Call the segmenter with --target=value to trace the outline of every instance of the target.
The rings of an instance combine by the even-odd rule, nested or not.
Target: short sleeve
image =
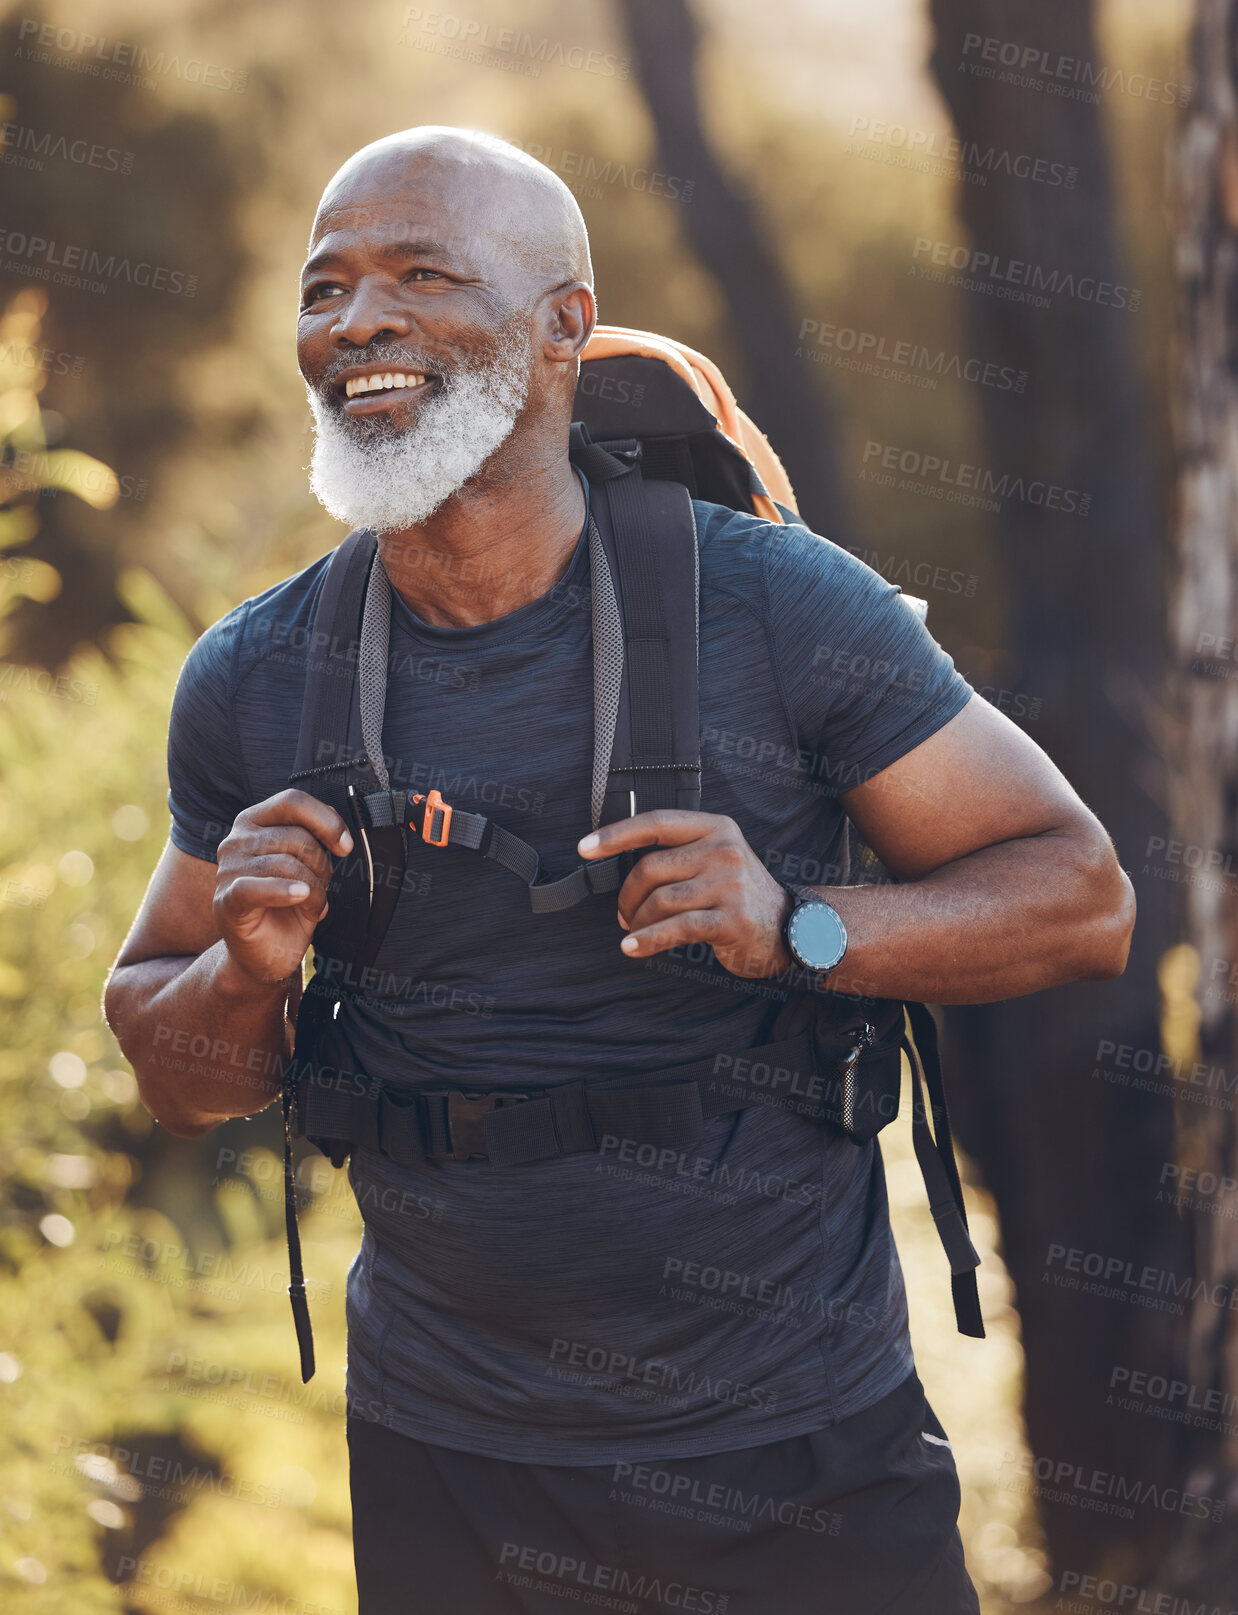
[[[217,862],[219,844],[230,831],[238,813],[252,802],[234,722],[233,675],[237,642],[244,622],[245,607],[239,607],[208,629],[192,648],[179,673],[170,716],[167,753],[172,842],[183,852],[206,861]]]
[[[800,527],[790,525],[778,531],[767,552],[766,577],[770,625],[779,671],[801,743],[825,760],[825,773],[840,794],[871,778],[922,743],[961,711],[971,697],[971,688],[897,587],[850,553]]]

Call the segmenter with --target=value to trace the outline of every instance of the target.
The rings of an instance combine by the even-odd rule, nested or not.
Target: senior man
[[[702,811],[641,812],[587,835],[593,722],[588,480],[568,459],[579,357],[596,320],[586,228],[571,193],[549,170],[493,137],[429,126],[365,146],[328,183],[303,273],[297,350],[316,427],[310,486],[339,520],[374,533],[393,596],[382,751],[392,779],[421,792],[443,780],[535,846],[550,871],[623,852],[637,855],[619,890],[554,914],[530,914],[525,886],[459,851],[418,846],[369,985],[340,1002],[340,1026],[365,1073],[393,1085],[522,1091],[660,1069],[766,1039],[774,1009],[761,984],[787,970],[788,891],[770,874],[771,849],[826,860],[849,819],[897,880],[821,891],[846,930],[846,960],[825,985],[938,1004],[991,1001],[1124,969],[1134,901],[1104,830],[1037,746],[970,689],[893,587],[847,553],[809,533],[698,501]],[[782,1108],[755,1107],[710,1120],[691,1161],[646,1168],[622,1149],[514,1166],[437,1157],[409,1165],[354,1147],[349,1172],[366,1227],[348,1282],[350,1452],[361,1612],[561,1610],[565,1598],[612,1609],[933,1614],[977,1609],[957,1533],[958,1486],[949,1446],[915,1375],[879,1152]],[[196,1137],[277,1097],[308,945],[354,835],[338,812],[305,790],[290,787],[307,662],[287,649],[308,639],[327,557],[216,622],[190,653],[177,686],[169,733],[171,836],[107,987],[106,1009],[153,1115],[177,1136]],[[159,1027],[260,1051],[243,1085],[229,1067],[189,1076],[159,1061]],[[773,740],[792,768],[742,765],[743,736]]]

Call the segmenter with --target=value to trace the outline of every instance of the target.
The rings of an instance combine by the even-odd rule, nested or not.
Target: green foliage
[[[66,1583],[76,1612],[165,1606],[175,1577],[183,1607],[218,1607],[214,1582],[350,1608],[351,1569],[344,1453],[342,1284],[359,1225],[346,1185],[322,1162],[323,1201],[304,1218],[321,1367],[311,1387],[300,1386],[285,1286],[279,1163],[270,1150],[254,1150],[244,1173],[205,1174],[189,1188],[211,1200],[222,1237],[212,1244],[192,1240],[166,1210],[143,1202],[143,1175],[160,1170],[153,1125],[98,1010],[102,971],[120,945],[165,830],[163,744],[171,688],[193,633],[149,574],[127,574],[122,588],[137,621],[113,632],[111,666],[98,653],[77,657],[56,686],[10,688],[0,708],[0,764],[8,785],[0,828],[0,987],[4,1028],[0,1073],[0,1415],[7,1450],[0,1492],[0,1600],[7,1612],[64,1607]],[[124,1601],[111,1576],[131,1581]]]

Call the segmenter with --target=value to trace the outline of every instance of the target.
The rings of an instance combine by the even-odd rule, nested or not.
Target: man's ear
[[[596,324],[596,304],[592,290],[584,282],[571,282],[549,294],[546,307],[547,328],[543,351],[549,360],[565,363],[578,359]]]

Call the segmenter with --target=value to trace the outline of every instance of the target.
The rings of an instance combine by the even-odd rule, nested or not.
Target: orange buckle
[[[430,845],[442,847],[447,846],[453,807],[444,802],[439,791],[433,788],[427,795],[417,794],[409,799],[414,803],[425,802],[421,827],[422,838]],[[410,821],[410,828],[416,827]]]

